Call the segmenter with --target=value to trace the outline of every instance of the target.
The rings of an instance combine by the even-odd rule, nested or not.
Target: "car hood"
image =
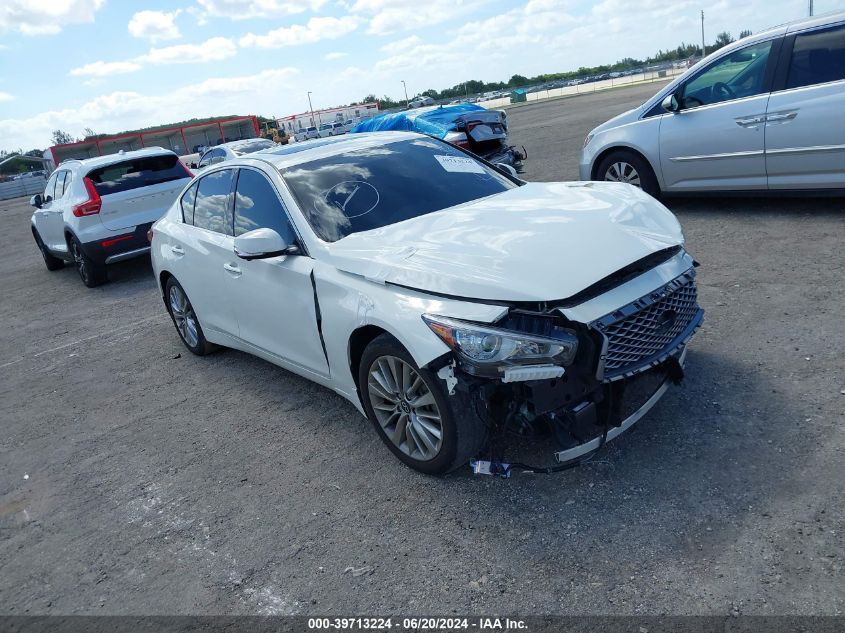
[[[548,301],[568,298],[627,265],[657,251],[684,243],[679,221],[664,206],[640,190],[622,183],[530,183],[503,193],[366,232],[356,233],[327,246],[327,260],[340,270],[362,276],[379,283],[391,283],[429,292],[473,299],[497,301]]]
[[[638,121],[645,105],[641,105],[624,112],[612,118],[591,130],[590,135],[594,135],[600,132]]]

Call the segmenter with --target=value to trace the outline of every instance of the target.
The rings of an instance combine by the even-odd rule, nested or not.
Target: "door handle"
[[[235,276],[239,276],[242,272],[240,268],[235,265],[229,263],[223,265],[224,269]]]
[[[735,119],[736,123],[741,127],[753,127],[763,123],[766,119],[765,115],[756,116],[743,118],[739,118]]]
[[[766,117],[767,122],[783,122],[790,121],[796,118],[798,113],[795,111],[791,112],[770,114]]]
[[[171,246],[171,251],[176,255],[180,256],[184,255],[184,251],[181,247],[177,246]]]

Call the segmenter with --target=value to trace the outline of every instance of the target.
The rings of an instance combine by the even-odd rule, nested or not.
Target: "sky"
[[[624,57],[641,58],[684,42],[701,42],[700,9],[705,9],[705,37],[710,44],[719,31],[759,30],[808,15],[806,0],[604,0],[592,3],[575,0],[175,0],[2,0],[0,7],[0,150],[43,149],[50,145],[51,131],[59,128],[81,138],[86,127],[105,134],[206,116],[251,114],[278,117],[308,110],[307,92],[311,91],[314,110],[360,100],[369,93],[404,100],[403,79],[410,97],[429,88],[442,89],[469,79],[505,82],[513,73],[531,76],[614,62]],[[815,14],[845,8],[843,0],[815,0]]]

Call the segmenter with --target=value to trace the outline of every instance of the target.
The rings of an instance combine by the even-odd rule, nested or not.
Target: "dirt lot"
[[[73,270],[46,272],[28,230],[30,211],[23,201],[0,202],[2,260],[0,358],[0,613],[11,614],[331,613],[710,614],[841,614],[845,610],[843,486],[845,475],[844,264],[845,215],[842,200],[709,199],[668,202],[685,226],[689,249],[701,262],[699,281],[707,322],[691,347],[686,385],[671,390],[650,415],[582,468],[553,476],[517,475],[509,480],[475,477],[466,470],[440,480],[417,475],[392,458],[363,418],[340,397],[260,360],[230,350],[202,359],[186,353],[167,317],[144,259],[112,268],[112,282],[96,290],[85,290]],[[530,150],[527,179],[551,180],[577,177],[577,154],[588,128],[642,100],[657,88],[649,86],[516,108],[510,112],[513,138]],[[355,576],[349,568],[372,567],[372,572]]]

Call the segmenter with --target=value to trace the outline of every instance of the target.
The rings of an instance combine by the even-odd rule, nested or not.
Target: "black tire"
[[[85,254],[79,241],[76,237],[71,237],[69,240],[70,251],[74,261],[75,266],[80,277],[86,287],[92,288],[101,285],[107,281],[106,267],[96,263]]]
[[[165,286],[165,301],[167,308],[181,341],[189,351],[198,356],[204,356],[216,350],[217,346],[207,341],[205,337],[197,316],[184,290],[175,278],[170,277]],[[180,325],[181,320],[173,301],[172,295],[175,291],[185,298],[186,307],[181,310],[187,328],[188,319],[194,319],[196,341],[192,340],[193,328],[183,330]]]
[[[644,191],[655,198],[659,197],[661,192],[657,179],[651,166],[642,156],[634,152],[625,150],[618,150],[610,153],[600,162],[596,170],[595,180],[602,181],[617,181],[621,179],[613,176],[618,172],[618,165],[629,165],[635,170],[638,177],[639,187]]]
[[[358,370],[358,377],[361,396],[366,413],[382,440],[396,457],[409,467],[425,474],[443,475],[464,465],[481,450],[487,435],[486,425],[476,414],[470,404],[468,395],[458,392],[453,395],[447,393],[443,380],[430,371],[418,367],[411,356],[398,340],[388,334],[382,334],[373,340],[364,350]],[[387,435],[376,415],[371,399],[370,370],[374,368],[378,360],[387,357],[394,357],[411,366],[423,381],[433,396],[440,416],[441,444],[434,458],[424,460],[416,459],[399,448]]]
[[[46,267],[49,271],[56,271],[62,269],[64,266],[64,261],[61,259],[54,256],[49,250],[43,242],[37,232],[33,231],[35,240],[44,260]]]

